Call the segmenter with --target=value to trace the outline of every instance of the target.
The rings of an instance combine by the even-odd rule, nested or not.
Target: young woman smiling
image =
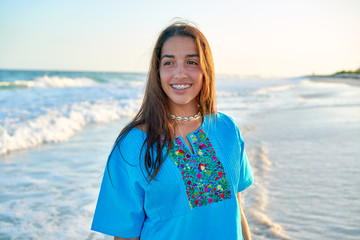
[[[178,239],[205,239],[209,240],[228,239],[251,239],[249,228],[241,204],[241,192],[253,183],[253,176],[244,147],[244,142],[236,123],[229,117],[215,110],[215,81],[213,61],[209,45],[205,37],[197,28],[185,23],[174,23],[161,32],[154,48],[143,101],[139,111],[132,121],[121,131],[109,156],[93,220],[92,229],[113,236],[117,239],[143,239],[147,240]]]

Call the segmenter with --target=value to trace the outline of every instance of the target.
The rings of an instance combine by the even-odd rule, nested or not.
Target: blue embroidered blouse
[[[240,213],[236,195],[252,184],[253,180],[253,174],[244,147],[244,141],[236,124],[231,118],[219,112],[216,116],[211,117],[205,116],[200,128],[187,136],[194,151],[190,150],[181,137],[175,138],[172,143],[173,147],[154,180],[148,183],[144,177],[139,160],[141,149],[146,133],[136,128],[132,129],[122,142],[116,144],[111,152],[104,175],[92,224],[92,230],[124,238],[134,238],[140,236],[140,239],[151,240],[165,240],[232,239],[242,239]]]

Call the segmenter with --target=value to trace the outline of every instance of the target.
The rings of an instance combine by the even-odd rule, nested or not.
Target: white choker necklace
[[[201,113],[199,111],[197,114],[191,117],[181,117],[173,115],[170,115],[171,119],[174,119],[179,121],[183,120],[181,121],[190,121],[195,119],[199,117],[200,115],[201,117]]]

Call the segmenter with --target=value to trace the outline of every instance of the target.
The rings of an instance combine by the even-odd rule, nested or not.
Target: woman
[[[213,60],[209,45],[206,39],[198,29],[185,23],[175,23],[163,30],[156,43],[153,53],[143,102],[137,115],[121,132],[109,157],[102,184],[91,229],[113,236],[117,239],[143,239],[147,240],[178,239],[215,239],[251,239],[248,225],[241,204],[241,192],[253,183],[253,175],[244,148],[244,142],[237,126],[231,118],[215,111],[215,84]]]

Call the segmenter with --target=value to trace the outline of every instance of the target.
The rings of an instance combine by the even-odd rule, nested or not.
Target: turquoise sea
[[[89,230],[107,157],[120,130],[135,114],[142,100],[146,74],[136,73],[34,71],[0,70],[0,240],[19,239],[112,239]],[[222,75],[217,75],[217,110],[233,117],[239,125],[245,140],[248,154],[255,176],[255,183],[243,193],[245,210],[254,239],[359,239],[360,233],[360,146],[360,85],[348,85],[341,83],[314,81],[307,77],[280,79],[267,79]]]

